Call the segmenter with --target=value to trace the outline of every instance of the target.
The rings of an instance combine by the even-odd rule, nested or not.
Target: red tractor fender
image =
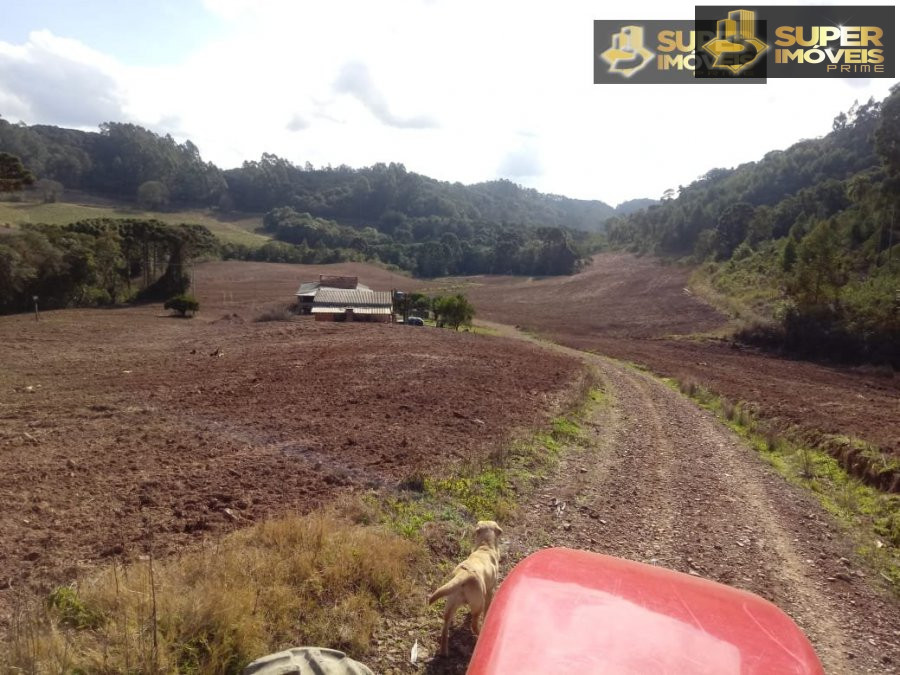
[[[471,675],[606,673],[719,675],[761,673],[823,674],[823,669],[808,639],[788,615],[772,603],[752,593],[693,576],[650,565],[584,551],[557,548],[538,551],[520,562],[505,579],[490,607],[467,672]]]

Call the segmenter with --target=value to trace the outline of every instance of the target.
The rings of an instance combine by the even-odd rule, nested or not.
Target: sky
[[[516,0],[158,0],[151,3],[128,0],[0,0],[0,116],[11,121],[94,130],[105,121],[133,122],[182,141],[192,139],[206,159],[228,169],[269,151],[297,164],[366,166],[379,162],[401,162],[408,169],[443,180],[467,183],[503,178],[546,192],[616,204],[632,198],[658,198],[665,190],[688,184],[713,167],[733,167],[803,139],[826,135],[834,117],[857,101],[884,98],[896,79],[774,80],[755,86],[593,85],[593,20],[691,19],[695,5],[682,2],[631,2]],[[770,0],[766,4],[853,4]],[[729,110],[752,111],[736,120]]]

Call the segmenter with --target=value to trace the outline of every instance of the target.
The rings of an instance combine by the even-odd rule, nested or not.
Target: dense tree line
[[[351,225],[374,226],[399,214],[409,219],[432,218],[514,225],[561,227],[595,231],[616,211],[606,203],[543,194],[502,179],[469,186],[439,181],[406,170],[401,164],[377,164],[367,168],[299,166],[274,154],[264,153],[259,161],[246,161],[241,167],[224,171],[203,160],[196,146],[189,141],[179,144],[169,135],[161,136],[135,125],[111,122],[101,125],[99,132],[87,132],[42,125],[12,124],[0,118],[0,150],[19,157],[34,175],[69,188],[129,201],[141,200],[147,207],[192,206],[260,213],[284,206]]]
[[[607,235],[612,246],[705,262],[708,273],[723,289],[736,294],[748,292],[750,286],[767,287],[771,292],[767,308],[774,322],[745,328],[739,335],[749,341],[807,355],[846,360],[888,361],[900,367],[900,248],[895,214],[900,203],[900,89],[895,88],[883,104],[872,100],[835,117],[832,133],[822,138],[801,141],[785,151],[770,152],[761,160],[729,169],[715,169],[658,204],[610,222]]]
[[[259,162],[244,162],[242,167],[224,172],[233,204],[239,210],[261,212],[280,206],[290,206],[299,212],[349,223],[373,225],[400,216],[410,219],[436,218],[449,220],[537,226],[561,226],[590,231],[600,230],[604,221],[614,214],[614,209],[603,202],[571,199],[555,195],[547,195],[517,185],[505,179],[466,186],[459,183],[441,182],[407,170],[402,164],[392,163],[357,169],[344,166],[316,169],[310,165],[300,167],[274,155],[264,154]]]
[[[42,179],[54,181],[68,188],[130,201],[137,200],[140,187],[149,182],[159,183],[167,193],[165,201],[180,206],[216,204],[228,191],[221,171],[215,165],[203,161],[196,146],[189,141],[179,145],[170,135],[160,136],[136,125],[112,122],[101,125],[99,132],[86,132],[43,125],[29,126],[16,124],[0,119],[0,150],[19,157],[30,172]]]
[[[604,203],[542,194],[502,180],[467,186],[435,180],[409,171],[399,164],[378,164],[363,169],[299,166],[271,154],[226,172],[204,161],[190,140],[182,144],[131,124],[105,123],[97,133],[11,123],[0,119],[0,148],[22,158],[26,167],[40,179],[34,187],[44,201],[57,201],[65,187],[134,202],[149,210],[191,206],[264,213],[264,228],[276,241],[257,248],[229,244],[222,248],[223,257],[282,262],[323,263],[351,260],[375,260],[427,277],[455,274],[489,273],[539,275],[572,274],[595,248],[596,233],[614,210]],[[623,213],[640,205],[640,201],[623,206]]]
[[[484,273],[538,275],[572,274],[582,266],[593,239],[588,234],[557,227],[515,227],[437,217],[410,218],[395,212],[374,227],[352,227],[296,211],[290,207],[282,207],[268,212],[263,219],[263,229],[277,240],[256,248],[228,245],[223,247],[223,257],[281,262],[324,263],[345,260],[374,260],[428,277],[456,274],[477,274]]]
[[[110,304],[125,300],[160,300],[186,291],[190,283],[189,273],[190,263],[200,255],[215,250],[216,242],[209,230],[199,225],[170,225],[154,220],[116,219],[93,219],[62,226],[27,225],[0,238],[0,313],[23,311],[31,307],[35,295],[43,308]]]

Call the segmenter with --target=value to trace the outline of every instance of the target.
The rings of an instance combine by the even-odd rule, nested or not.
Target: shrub
[[[292,304],[291,304],[268,308],[262,312],[253,320],[256,322],[291,321],[295,315],[293,309],[295,305]]]
[[[103,625],[105,619],[102,613],[86,605],[73,586],[64,586],[56,589],[50,593],[47,602],[48,607],[56,616],[61,624],[78,629],[96,629]]]
[[[173,297],[166,301],[163,309],[176,311],[182,316],[186,316],[190,313],[193,314],[199,310],[199,303],[193,296],[186,294],[182,294]]]

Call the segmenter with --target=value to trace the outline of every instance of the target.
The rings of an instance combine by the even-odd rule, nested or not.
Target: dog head
[[[502,532],[500,526],[494,521],[480,521],[476,524],[475,535],[475,541],[476,547],[487,544],[492,547],[496,548],[497,544],[497,539]]]

